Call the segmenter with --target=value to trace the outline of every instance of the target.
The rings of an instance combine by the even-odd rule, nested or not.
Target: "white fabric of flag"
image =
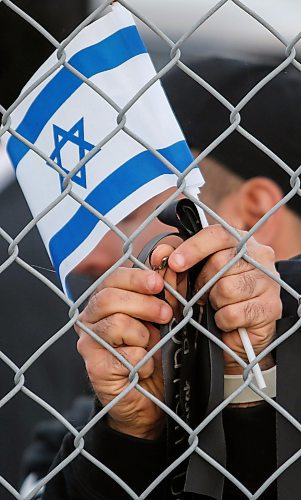
[[[64,67],[60,67],[24,99],[11,115],[11,127],[41,150],[68,174],[85,155],[117,126],[117,111],[78,77]],[[176,186],[177,176],[148,150],[121,130],[72,177],[72,191],[116,224],[147,200],[172,186]],[[110,12],[81,31],[66,47],[66,58],[69,63],[88,78],[112,99],[122,109],[156,73],[150,58],[140,37],[132,16],[126,9],[116,4]],[[68,195],[63,200],[40,220],[38,227],[54,266],[61,279],[64,289],[66,277],[94,248],[110,228]],[[126,113],[126,126],[164,156],[181,173],[192,163],[192,156],[159,82],[155,82]],[[7,145],[7,151],[16,170],[17,177],[33,215],[37,216],[62,193],[64,178],[47,162],[16,137],[10,136]],[[24,90],[56,64],[57,56],[55,52],[41,67],[30,80]],[[194,169],[187,175],[186,186],[202,186],[203,180],[198,168]]]

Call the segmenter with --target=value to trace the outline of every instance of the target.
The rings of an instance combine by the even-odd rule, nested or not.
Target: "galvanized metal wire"
[[[255,493],[250,491],[224,467],[218,463],[199,446],[198,435],[246,386],[250,387],[287,420],[301,433],[301,425],[288,411],[253,385],[252,367],[274,349],[297,331],[301,324],[300,294],[279,277],[247,255],[247,242],[279,208],[286,204],[292,197],[301,195],[299,174],[301,169],[295,170],[243,127],[240,113],[259,91],[290,65],[301,71],[301,63],[297,60],[295,47],[301,38],[301,33],[296,33],[292,40],[288,40],[256,12],[239,0],[221,0],[199,19],[195,12],[196,22],[174,42],[147,18],[141,9],[133,9],[129,1],[118,0],[123,6],[150,29],[166,46],[170,52],[170,60],[122,109],[107,94],[66,61],[66,47],[82,29],[99,16],[105,14],[110,8],[111,0],[99,1],[99,7],[91,14],[61,43],[57,40],[27,12],[9,0],[1,0],[1,4],[12,11],[39,32],[57,50],[57,61],[55,65],[22,93],[7,110],[0,105],[2,118],[0,138],[6,133],[16,137],[56,170],[64,178],[62,194],[28,224],[14,239],[0,227],[0,235],[8,244],[8,257],[0,266],[0,276],[14,263],[23,268],[57,295],[69,308],[69,321],[46,342],[21,366],[17,366],[12,358],[0,351],[0,362],[5,364],[14,374],[15,387],[0,400],[0,409],[20,392],[35,402],[64,425],[74,436],[74,450],[65,460],[38,482],[32,490],[24,496],[0,474],[0,485],[16,499],[31,500],[57,474],[81,453],[91,463],[91,467],[97,467],[109,476],[133,499],[144,499],[181,463],[193,453],[197,453],[238,487],[243,498],[258,499],[273,481],[301,456],[300,450],[274,472]],[[170,332],[134,367],[125,358],[78,319],[79,309],[98,285],[128,259],[142,269],[146,267],[133,255],[133,243],[155,218],[179,193],[183,193],[219,223],[237,239],[237,255],[188,301],[166,283],[166,287],[183,305],[183,320],[171,328]],[[296,300],[296,313],[299,319],[293,327],[272,343],[251,363],[247,363],[192,317],[194,303],[216,283],[231,266],[241,258],[258,268],[288,292]],[[105,137],[100,137],[97,145],[67,174],[43,151],[23,137],[12,127],[10,115],[46,78],[63,66],[91,89],[99,99],[104,99],[118,114],[115,128]],[[73,191],[73,178],[83,165],[90,159],[121,130],[153,154],[172,172],[178,176],[178,190],[148,217],[129,238],[125,234]],[[244,382],[239,389],[217,407],[194,430],[170,408],[140,385],[138,371],[163,345],[174,340],[188,322],[227,353],[244,368]],[[123,244],[123,256],[73,303],[63,293],[37,269],[19,257],[19,245],[28,232],[66,197],[71,197],[115,232]],[[129,369],[129,384],[126,389],[107,405],[79,432],[50,404],[26,387],[26,372],[48,348],[60,339],[75,323]],[[157,405],[186,433],[189,445],[184,453],[165,470],[139,495],[115,473],[90,454],[85,448],[85,437],[88,431],[133,389],[135,388]],[[291,191],[253,226],[243,238],[235,229],[201,201],[191,196],[186,188],[185,178],[194,166],[206,157],[231,134],[236,131],[242,135],[286,173],[291,185]],[[133,132],[127,124],[127,113],[148,89],[175,66],[185,73],[223,105],[229,112],[229,125],[191,164],[182,174],[147,142],[142,135]],[[248,92],[236,107],[186,64],[181,58],[181,46],[227,3],[235,4],[237,8],[243,10],[252,20],[257,22],[283,45],[283,55],[281,63]]]

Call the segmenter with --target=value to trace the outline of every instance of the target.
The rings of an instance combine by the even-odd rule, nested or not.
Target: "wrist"
[[[232,406],[240,406],[245,408],[251,406],[255,406],[264,402],[264,398],[248,386],[247,386],[237,395],[233,398],[229,404]],[[224,399],[226,399],[235,393],[244,383],[243,376],[241,375],[224,375]],[[276,365],[267,370],[263,371],[263,376],[265,380],[266,386],[262,391],[265,395],[271,398],[276,397]],[[252,382],[256,388],[257,384],[254,378]]]
[[[234,362],[233,363],[229,363],[225,364],[224,373],[226,375],[242,375],[244,370],[241,366]],[[261,370],[265,371],[270,369],[271,368],[275,365],[275,361],[272,355],[270,354],[269,354],[259,362],[259,367],[260,365]]]
[[[165,424],[164,421],[158,423],[151,426],[144,426],[130,425],[126,423],[117,421],[109,415],[107,417],[107,425],[116,431],[126,435],[141,439],[150,440],[155,440],[159,438],[162,433]]]

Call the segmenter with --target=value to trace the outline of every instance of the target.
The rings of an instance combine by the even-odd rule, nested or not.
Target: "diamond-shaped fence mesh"
[[[21,394],[35,403],[60,422],[74,437],[74,450],[60,463],[27,492],[22,494],[0,473],[0,488],[12,497],[27,500],[34,498],[42,488],[81,454],[93,469],[97,468],[118,484],[131,499],[149,498],[166,477],[173,477],[178,466],[193,454],[198,455],[237,487],[241,494],[241,498],[261,498],[269,486],[300,458],[301,451],[296,451],[255,491],[251,491],[227,470],[227,466],[219,463],[203,449],[199,437],[204,429],[248,386],[300,433],[301,425],[289,411],[254,385],[252,371],[255,364],[297,332],[301,324],[299,303],[301,295],[280,277],[247,255],[247,243],[276,211],[294,197],[300,196],[300,167],[296,170],[246,129],[240,115],[244,108],[267,85],[290,66],[300,70],[301,66],[296,57],[296,47],[301,37],[299,32],[289,41],[256,12],[239,0],[221,0],[200,18],[195,11],[195,24],[174,42],[145,16],[142,9],[132,9],[130,2],[122,0],[118,2],[152,31],[168,47],[170,59],[146,85],[122,108],[99,87],[67,61],[65,51],[69,44],[81,31],[98,17],[106,14],[113,1],[106,0],[60,43],[37,21],[10,0],[2,0],[0,7],[10,9],[20,19],[27,23],[52,45],[57,52],[57,64],[24,91],[6,110],[1,105],[2,122],[0,137],[9,134],[13,135],[54,168],[64,178],[62,194],[40,214],[32,219],[14,239],[0,226],[0,236],[7,244],[7,259],[0,263],[0,279],[12,265],[19,266],[52,291],[69,310],[69,320],[44,343],[30,355],[22,365],[17,365],[9,352],[0,352],[0,360],[14,375],[14,386],[6,395],[1,395],[0,410]],[[161,211],[173,201],[180,192],[189,198],[237,240],[237,255],[189,299],[182,296],[170,285],[165,285],[169,292],[183,305],[183,316],[180,323],[172,324],[168,333],[143,358],[137,365],[132,366],[124,356],[79,319],[79,311],[88,298],[103,281],[128,260],[141,269],[145,268],[133,250],[136,239],[144,232]],[[99,143],[79,161],[70,173],[66,173],[43,151],[20,135],[11,125],[11,114],[51,73],[64,66],[68,71],[84,82],[99,99],[103,99],[118,112],[115,128],[105,137],[99,137]],[[252,363],[247,363],[193,317],[193,308],[202,296],[241,258],[264,273],[277,283],[295,300],[296,318],[291,327],[264,349]],[[177,190],[128,237],[73,190],[73,178],[80,171],[81,167],[112,139],[121,130],[153,154],[179,177]],[[65,294],[36,267],[22,258],[22,242],[42,218],[57,206],[66,197],[70,197],[110,227],[123,244],[123,255],[73,303]],[[145,141],[142,130],[139,136],[133,132],[127,122],[127,114],[144,93],[161,78],[166,76],[175,66],[223,105],[229,114],[229,125],[204,149],[182,175],[159,153]],[[190,195],[184,179],[194,166],[202,161],[232,133],[239,133],[256,148],[274,162],[275,168],[280,169],[286,174],[291,187],[288,193],[248,231],[243,236],[208,206]],[[129,373],[129,384],[117,397],[107,404],[79,431],[58,411],[47,400],[47,389],[42,397],[28,388],[26,383],[27,373],[43,356],[47,350],[66,336],[75,323],[127,368]],[[186,63],[181,57],[181,48],[189,38],[204,26],[209,19],[213,22],[215,14],[227,3],[231,3],[246,13],[253,22],[257,22],[283,45],[283,55],[281,61],[243,97],[237,106],[230,102]],[[133,389],[137,390],[161,409],[177,429],[185,435],[186,447],[147,487],[144,492],[137,493],[114,470],[109,468],[85,448],[85,438],[90,429],[108,414]],[[233,357],[244,368],[244,380],[237,390],[215,407],[196,426],[190,427],[182,415],[157,398],[141,384],[138,372],[166,343],[172,343],[183,347],[183,340],[188,325],[217,345],[220,350]],[[26,324],[20,341],[26,342]],[[175,373],[182,367],[175,362]],[[172,497],[182,498],[179,492]]]

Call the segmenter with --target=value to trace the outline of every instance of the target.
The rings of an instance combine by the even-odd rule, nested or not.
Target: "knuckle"
[[[87,373],[87,374],[92,384],[94,384],[96,380],[97,381],[99,377],[99,373],[98,364],[97,364],[89,359],[88,359],[86,360],[85,361],[85,365]]]
[[[112,315],[105,318],[106,324],[106,329],[109,330],[116,331],[120,332],[125,331],[130,327],[130,317],[125,314],[121,313],[116,313]]]
[[[136,325],[137,331],[137,333],[142,340],[143,342],[144,347],[146,347],[148,344],[150,339],[149,332],[145,326],[139,321]]]
[[[96,330],[97,335],[112,346],[117,348],[122,342],[123,333],[127,331],[130,327],[130,317],[122,313],[115,313],[104,318],[96,324]]]
[[[227,279],[227,277],[223,278],[221,278],[216,284],[215,286],[216,290],[216,295],[218,299],[230,300],[233,297],[235,290],[233,289],[232,280]]]
[[[247,324],[254,324],[258,322],[264,315],[265,314],[265,310],[264,305],[259,302],[253,302],[245,304],[244,309],[244,314]]]
[[[140,347],[133,347],[131,353],[131,362],[133,366],[134,366],[144,358],[147,353],[147,352],[144,348]]]
[[[216,291],[216,290],[215,286],[211,291],[209,295],[209,300],[211,305],[214,310],[214,311],[218,311],[220,309],[221,305],[219,297]]]
[[[83,333],[81,328],[77,325],[77,323],[74,324],[74,329],[78,336],[80,337],[82,334]],[[81,316],[79,316],[80,321],[81,320]]]
[[[222,317],[226,325],[231,329],[235,328],[241,321],[241,316],[239,307],[235,305],[229,305],[231,306],[226,306],[223,310],[223,312]]]
[[[113,314],[112,316],[107,316],[97,323],[96,328],[96,332],[99,338],[103,339],[106,342],[113,346],[117,345],[118,344],[114,340],[116,333],[116,322]]]
[[[228,242],[231,237],[229,232],[220,224],[214,224],[216,225],[212,226],[213,229],[216,234],[215,233],[215,237],[218,237],[221,242],[225,244]]]
[[[134,366],[142,360],[147,353],[147,351],[142,347],[131,347],[129,352],[127,354],[127,358],[131,364],[132,365]]]
[[[223,267],[224,261],[223,255],[222,252],[216,252],[210,259],[210,265],[212,269],[213,272],[216,273]]]
[[[213,272],[216,273],[222,268],[225,263],[223,252],[216,252],[210,259],[210,265],[212,269]]]
[[[270,260],[276,261],[275,260],[275,252],[273,248],[269,246],[265,245],[262,245],[263,248],[262,249],[263,254]]]
[[[98,309],[99,305],[100,293],[99,291],[96,291],[90,296],[87,307],[85,309],[81,314],[80,317],[85,317],[87,310],[92,312],[92,313],[96,311]]]
[[[122,292],[118,294],[118,300],[119,304],[123,304],[126,308],[131,302],[131,294],[133,293],[127,290],[122,290]],[[111,301],[116,302],[116,300],[115,289],[111,289]]]
[[[229,264],[232,259],[236,256],[236,247],[231,247],[231,248],[218,252],[212,256],[212,262],[213,268],[216,273],[222,269],[225,265]],[[237,263],[233,263],[231,267],[237,265]]]
[[[83,340],[88,336],[91,331],[94,331],[94,325],[90,323],[83,318],[80,318],[80,320],[82,324],[82,326],[78,326],[77,324],[74,325],[74,329],[75,329],[79,337],[79,339],[83,339]]]
[[[84,357],[84,353],[85,349],[84,350],[85,344],[85,336],[83,336],[79,338],[77,342],[77,350],[79,354],[83,357]]]
[[[269,316],[274,321],[279,319],[282,317],[283,305],[279,295],[278,298],[276,300],[272,300],[269,304],[268,306],[269,308],[269,312],[268,310]]]
[[[141,283],[145,283],[146,275],[147,271],[143,269],[134,269],[134,268],[128,270],[128,277],[129,285],[130,289],[135,290],[140,284]]]
[[[256,245],[252,247],[252,249],[249,253],[256,259],[264,261],[270,261],[275,262],[275,252],[271,246],[265,245],[257,243]]]
[[[108,288],[103,289],[102,291],[98,293],[99,296],[95,305],[95,310],[97,307],[97,309],[101,307],[104,310],[108,309],[116,299],[115,293],[113,288],[108,287]]]
[[[250,273],[244,273],[238,276],[237,284],[237,287],[238,291],[244,294],[244,295],[253,296],[256,286],[256,281],[255,276],[254,276]]]
[[[215,320],[217,327],[226,332],[231,331],[238,327],[239,314],[237,311],[237,307],[234,305],[228,305],[230,306],[225,306],[216,312],[215,316]]]

